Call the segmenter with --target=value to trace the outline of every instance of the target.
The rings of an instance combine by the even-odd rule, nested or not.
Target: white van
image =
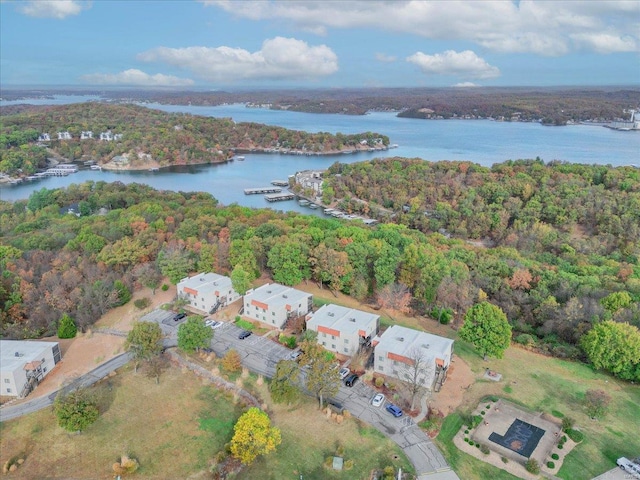
[[[626,472],[630,474],[634,477],[640,479],[640,465],[630,460],[625,457],[621,457],[616,462],[621,469]]]

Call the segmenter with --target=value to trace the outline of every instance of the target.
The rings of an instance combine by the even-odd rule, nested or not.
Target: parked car
[[[205,325],[213,329],[215,329],[221,326],[221,322],[219,322],[215,320],[210,319],[205,322]]]
[[[625,457],[621,457],[617,459],[617,465],[624,471],[628,473],[633,477],[640,478],[640,464],[635,463],[634,461],[630,460]]]
[[[385,397],[382,393],[378,393],[371,399],[372,406],[376,407],[380,407],[385,401]]]
[[[291,352],[289,356],[291,360],[298,360],[299,357],[303,355],[303,352],[300,350],[296,350],[292,352]]]
[[[183,318],[187,317],[187,314],[183,312],[175,314],[173,320],[177,322],[178,321],[182,320]]]
[[[357,374],[352,373],[348,376],[347,376],[344,382],[347,387],[353,387],[356,382],[357,382],[358,378],[359,378]]]
[[[238,338],[242,340],[242,339],[246,339],[248,337],[252,335],[252,332],[247,330],[242,330],[244,331],[241,331],[238,337]]]
[[[344,367],[339,370],[339,376],[341,380],[343,380],[351,373],[349,369],[349,368]]]
[[[386,410],[390,413],[395,417],[401,417],[403,414],[402,410],[397,406],[393,404],[390,404],[386,406]]]

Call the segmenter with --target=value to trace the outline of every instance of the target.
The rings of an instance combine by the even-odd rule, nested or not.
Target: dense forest
[[[335,135],[323,132],[311,133],[247,122],[237,123],[229,118],[215,118],[177,113],[168,113],[131,104],[112,104],[96,102],[51,107],[15,106],[1,108],[2,122],[0,130],[0,172],[10,175],[29,175],[46,167],[48,157],[59,156],[69,161],[90,160],[103,164],[118,155],[126,155],[134,167],[137,161],[143,162],[147,155],[161,166],[225,162],[237,151],[258,151],[267,149],[294,150],[319,154],[347,149],[362,148],[361,141],[366,140],[369,147],[383,148],[390,143],[387,136],[371,132],[346,135],[339,133]],[[99,133],[107,131],[123,135],[119,141],[99,141]],[[73,140],[56,140],[58,131],[69,131]],[[37,142],[40,133],[48,133],[52,140],[44,144]],[[93,131],[93,139],[80,140],[81,131]]]
[[[225,91],[155,91],[151,90],[75,91],[3,91],[2,96],[7,100],[25,98],[36,95],[71,94],[99,95],[106,99],[122,102],[151,102],[180,105],[219,105],[233,103],[250,103],[274,109],[283,109],[315,113],[329,113],[351,115],[365,115],[368,111],[397,110],[400,116],[419,118],[489,118],[524,121],[540,121],[546,124],[562,125],[570,121],[611,121],[622,117],[629,118],[623,111],[640,107],[640,90],[636,87],[550,87],[544,88],[508,87],[476,87],[472,88],[404,88],[320,89]]]
[[[372,228],[356,222],[233,206],[222,207],[206,193],[157,191],[145,185],[97,182],[89,182],[62,190],[39,190],[26,201],[0,202],[1,335],[11,338],[35,337],[53,333],[60,318],[65,314],[72,316],[80,328],[87,328],[105,311],[127,300],[135,285],[158,286],[160,274],[175,283],[191,272],[216,271],[248,284],[264,273],[280,284],[295,285],[310,279],[325,287],[386,308],[404,310],[457,324],[472,305],[489,299],[506,313],[514,331],[514,340],[532,349],[567,358],[584,359],[580,339],[596,325],[606,325],[605,319],[640,326],[640,267],[637,236],[616,246],[613,241],[600,246],[608,227],[597,222],[589,228],[601,230],[592,237],[571,217],[553,224],[525,216],[503,224],[509,233],[495,239],[499,246],[488,247],[401,224],[402,220],[416,217],[417,207],[391,218],[398,223],[384,223]],[[535,178],[544,178],[551,191],[577,193],[573,203],[579,209],[580,185],[596,173],[628,178],[629,187],[624,189],[601,183],[588,194],[599,207],[615,213],[613,198],[638,195],[638,181],[630,171],[609,168],[559,165],[546,166],[536,162],[515,162],[484,170],[469,164],[428,165],[424,168],[451,173],[441,189],[459,192],[439,201],[450,215],[481,205],[486,191],[505,187],[504,171],[519,170],[508,177],[536,186]],[[385,184],[395,177],[401,178],[413,160],[390,160],[394,173],[387,172]],[[621,378],[640,379],[640,359],[626,363]],[[507,215],[508,198],[494,197],[493,215],[499,219]],[[474,202],[466,202],[464,178],[473,178]],[[551,181],[557,175],[567,176],[569,191]],[[78,202],[81,216],[65,214],[67,205]],[[639,208],[628,210],[637,230]]]

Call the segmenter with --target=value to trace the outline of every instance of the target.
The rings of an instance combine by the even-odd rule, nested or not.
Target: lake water
[[[213,107],[145,104],[149,107],[169,112],[181,112],[214,117],[230,117],[239,122],[249,121],[298,130],[347,134],[371,131],[387,135],[392,143],[400,146],[388,151],[317,157],[293,156],[274,154],[245,154],[245,161],[235,161],[224,164],[174,168],[157,172],[113,172],[86,170],[64,177],[52,177],[20,185],[0,187],[0,199],[12,201],[28,198],[33,191],[45,187],[51,189],[89,180],[120,181],[124,183],[145,183],[157,189],[181,191],[208,191],[224,205],[234,203],[251,207],[263,207],[322,215],[318,212],[299,206],[296,201],[269,203],[260,195],[243,195],[244,188],[269,186],[270,180],[285,180],[297,171],[311,169],[324,169],[337,161],[350,163],[375,158],[396,156],[431,160],[467,160],[486,166],[512,159],[534,158],[538,156],[545,161],[560,160],[569,162],[618,166],[640,164],[640,132],[621,132],[598,126],[579,125],[560,127],[546,127],[536,123],[500,122],[485,120],[423,120],[398,118],[394,112],[373,112],[364,116],[351,116],[327,114],[314,114],[253,108],[248,108],[243,105],[228,105]],[[52,104],[74,103],[88,97],[57,97],[48,101]],[[0,104],[31,103],[46,104],[47,98],[32,101],[4,102]]]

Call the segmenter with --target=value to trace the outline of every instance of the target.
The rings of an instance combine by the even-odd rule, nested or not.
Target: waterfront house
[[[4,396],[24,398],[36,387],[61,359],[61,354],[58,342],[0,340],[0,395]]]
[[[248,291],[244,297],[244,316],[251,320],[255,320],[270,326],[282,329],[290,318],[303,317],[312,310],[312,295],[308,293],[289,287],[278,284],[266,284],[262,286]]]
[[[71,134],[67,131],[63,131],[65,132],[57,132],[57,136],[58,140],[71,140],[72,138]]]
[[[416,372],[418,382],[428,389],[438,391],[445,381],[453,350],[453,340],[443,337],[397,325],[393,325],[380,335],[374,338],[372,342],[374,346],[374,369],[376,374],[380,374],[406,381],[411,381]]]
[[[351,356],[357,354],[361,346],[368,346],[379,330],[379,315],[337,305],[331,304],[325,304],[315,312],[307,315],[306,329],[317,332],[317,342],[326,349],[344,355]]]
[[[206,315],[214,313],[220,308],[224,307],[235,301],[241,297],[234,289],[230,278],[214,273],[201,273],[191,277],[184,278],[177,284],[177,294],[178,298],[184,299],[189,307]]]

